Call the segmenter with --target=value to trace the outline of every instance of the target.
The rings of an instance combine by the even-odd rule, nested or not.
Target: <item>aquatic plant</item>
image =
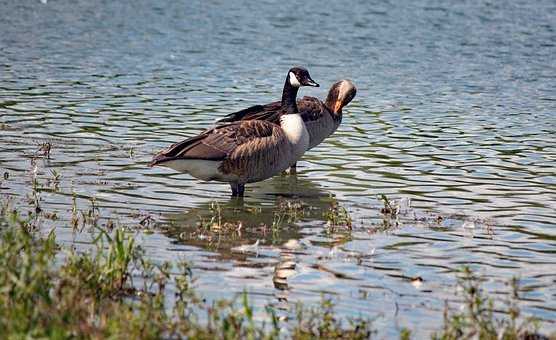
[[[522,317],[518,302],[519,296],[519,279],[513,278],[510,282],[511,290],[508,300],[503,301],[504,307],[500,309],[495,308],[495,301],[486,295],[481,286],[481,278],[471,271],[470,267],[465,267],[460,270],[458,282],[463,301],[462,308],[452,313],[447,303],[444,312],[444,325],[440,332],[433,334],[432,338],[436,340],[467,339],[475,338],[480,339],[504,340],[523,339],[549,339],[538,333],[538,320],[532,317]]]
[[[341,227],[346,228],[350,230],[352,229],[352,220],[348,212],[345,208],[338,204],[338,202],[334,200],[331,204],[328,210],[323,213],[323,215],[327,222],[327,226],[330,231],[334,231],[336,227]]]
[[[60,181],[61,177],[61,173],[57,170],[55,169],[51,169],[50,172],[51,173],[51,177],[47,179],[47,185],[52,187],[53,192],[54,191],[58,191],[59,189]]]
[[[297,221],[305,216],[307,206],[302,202],[298,200],[281,199],[277,202],[278,212],[287,218],[287,223],[292,223]]]
[[[218,202],[213,201],[210,206],[211,217],[208,220],[200,216],[197,225],[198,229],[209,232],[216,233],[220,233],[239,232],[242,227],[242,222],[240,221],[235,222],[223,221],[222,214],[222,208]]]
[[[136,245],[133,236],[118,228],[111,234],[100,230],[93,241],[94,249],[81,254],[67,248],[63,257],[58,256],[62,250],[56,244],[54,231],[43,238],[11,209],[3,205],[0,218],[0,327],[7,338],[67,338],[71,337],[82,338],[133,338],[148,339],[169,338],[274,339],[288,331],[295,339],[323,338],[363,338],[370,333],[369,323],[364,321],[345,324],[333,316],[332,304],[328,303],[322,308],[311,310],[300,308],[298,312],[298,322],[286,331],[271,307],[266,309],[270,323],[255,322],[253,307],[249,304],[247,293],[242,294],[240,303],[236,300],[222,300],[207,304],[190,289],[190,268],[185,262],[172,267],[171,263],[155,264],[146,259],[140,247]],[[166,288],[170,284],[174,287],[171,291]]]
[[[291,224],[297,222],[305,216],[307,207],[302,202],[298,200],[280,199],[276,204],[277,209],[273,213],[273,219],[271,227],[271,230],[275,233],[285,225],[283,224]]]
[[[398,211],[396,208],[395,204],[388,199],[386,195],[382,194],[380,196],[380,200],[384,203],[384,207],[380,210],[382,214],[392,217],[396,217],[397,213],[398,215]]]
[[[132,234],[117,227],[111,232],[98,226],[91,228],[92,248],[85,252],[58,247],[53,230],[45,236],[36,216],[45,212],[21,214],[9,198],[0,203],[0,328],[5,338],[120,338],[157,339],[161,338],[238,339],[276,339],[281,338],[304,339],[367,339],[376,334],[370,318],[345,319],[338,317],[331,299],[323,299],[320,305],[308,308],[300,304],[295,307],[294,317],[278,316],[274,308],[267,306],[263,312],[256,313],[245,292],[230,300],[221,300],[208,303],[191,288],[193,281],[191,267],[187,262],[157,264],[148,259]],[[447,304],[444,316],[444,323],[432,339],[456,339],[467,338],[490,339],[549,339],[538,332],[540,324],[533,318],[523,316],[519,307],[519,282],[516,278],[510,282],[511,292],[507,301],[501,301],[505,308],[499,308],[500,302],[488,297],[481,287],[481,278],[467,268],[463,268],[458,279],[459,293],[464,309],[453,309]],[[401,329],[400,338],[411,339],[411,332],[407,329]],[[93,200],[91,212],[97,210]]]
[[[42,143],[36,153],[37,156],[40,156],[39,155],[45,158],[50,159],[50,155],[52,147],[52,144],[49,142],[46,142]],[[42,152],[42,156],[41,154]]]

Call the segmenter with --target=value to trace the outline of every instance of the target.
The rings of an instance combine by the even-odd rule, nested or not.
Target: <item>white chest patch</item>
[[[183,173],[187,173],[196,178],[207,181],[213,180],[226,182],[235,180],[234,176],[222,174],[219,170],[222,161],[197,160],[193,159],[180,159],[166,162],[159,164],[162,166],[170,168]]]
[[[293,145],[294,149],[294,158],[300,158],[305,152],[309,146],[309,135],[304,122],[299,114],[285,114],[280,119],[280,123],[281,127],[285,134],[289,142]]]
[[[293,72],[289,72],[289,81],[291,86],[299,88],[301,85],[299,81]]]

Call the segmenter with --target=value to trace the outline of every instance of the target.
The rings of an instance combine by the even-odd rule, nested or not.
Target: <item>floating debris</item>
[[[258,254],[260,240],[258,238],[255,243],[250,245],[243,245],[230,249],[234,252],[247,253],[254,253]]]
[[[155,219],[149,214],[148,214],[142,218],[139,222],[140,225],[144,227],[148,227],[155,223]]]
[[[283,248],[285,248],[291,250],[299,249],[303,247],[303,245],[299,242],[300,241],[295,239],[291,239],[289,240],[283,244]]]
[[[412,278],[411,281],[412,286],[416,288],[416,289],[420,289],[423,284],[424,280],[419,276]]]
[[[38,153],[42,152],[42,156],[48,159],[50,159],[50,154],[52,146],[50,142],[44,142],[46,143],[42,143],[40,147],[37,151],[37,153]]]

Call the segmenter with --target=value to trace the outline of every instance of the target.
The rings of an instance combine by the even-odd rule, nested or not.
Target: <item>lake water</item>
[[[372,317],[381,336],[397,336],[400,327],[409,327],[419,337],[439,328],[446,299],[457,308],[455,271],[467,264],[486,277],[485,288],[497,298],[508,292],[507,281],[514,276],[521,277],[523,312],[543,319],[546,331],[556,331],[556,2],[547,0],[531,1],[357,1],[323,4],[318,1],[106,1],[32,0],[0,2],[0,170],[10,175],[0,183],[1,194],[14,196],[17,202],[28,202],[34,171],[43,186],[55,171],[60,174],[59,187],[41,190],[39,198],[44,211],[58,211],[57,235],[60,242],[86,248],[86,238],[68,226],[73,195],[80,210],[89,208],[93,197],[102,214],[144,230],[146,224],[150,232],[137,234],[150,256],[157,261],[186,259],[192,263],[196,288],[211,299],[231,296],[246,290],[255,306],[271,304],[287,315],[296,302],[317,303],[323,294],[334,298],[340,315]],[[346,108],[343,123],[335,135],[308,153],[299,164],[298,177],[280,176],[247,187],[244,204],[230,199],[228,185],[202,182],[187,176],[145,166],[156,151],[203,130],[225,114],[253,105],[278,100],[288,67],[305,65],[321,88],[301,89],[300,94],[325,98],[329,86],[338,79],[351,78],[359,89],[356,99]],[[242,221],[242,232],[215,234],[200,230],[196,224],[213,216],[217,209],[224,223]],[[353,220],[353,231],[327,228],[325,215],[332,203],[347,209]],[[382,214],[380,196],[411,203],[396,223]],[[292,222],[282,221],[279,228],[269,228],[288,202],[303,206],[303,216]],[[30,162],[44,141],[52,143],[51,158]],[[294,267],[284,280],[275,279],[275,268]],[[235,247],[258,241],[257,251],[240,252]]]

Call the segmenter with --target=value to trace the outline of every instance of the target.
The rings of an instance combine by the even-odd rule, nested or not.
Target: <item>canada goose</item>
[[[257,120],[242,121],[226,123],[210,129],[198,135],[173,145],[154,156],[150,166],[159,165],[171,168],[177,171],[188,173],[194,177],[208,181],[212,180],[230,183],[232,191],[232,196],[243,196],[245,183],[257,182],[271,177],[285,170],[296,162],[302,156],[309,146],[309,135],[297,108],[296,98],[299,87],[304,86],[320,86],[312,80],[307,70],[299,67],[294,67],[288,71],[283,90],[281,105],[272,112],[279,124]]]
[[[297,101],[298,110],[305,123],[310,136],[309,150],[319,144],[325,139],[336,131],[342,120],[342,110],[356,95],[356,88],[352,81],[345,79],[334,83],[331,87],[324,103],[315,97],[306,96]],[[269,104],[253,106],[247,109],[230,114],[218,121],[219,123],[250,120],[260,120],[269,121],[278,124],[279,121],[274,113],[282,104],[279,102],[274,102]],[[290,170],[295,171],[295,163]]]

